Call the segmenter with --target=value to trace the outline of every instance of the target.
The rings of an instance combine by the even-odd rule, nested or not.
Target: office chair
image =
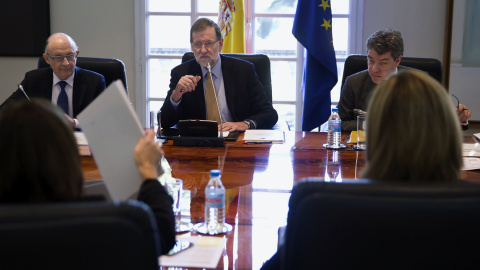
[[[260,81],[264,88],[267,96],[270,102],[272,102],[272,91],[271,74],[270,61],[268,56],[261,54],[236,54],[226,53],[225,56],[233,57],[248,61],[254,65],[255,69]],[[182,59],[182,63],[183,63],[194,58],[193,52],[188,52],[183,55]]]
[[[4,205],[0,206],[0,269],[127,269],[158,269],[158,259],[160,251],[156,221],[149,207],[138,200],[112,203],[102,202],[85,202],[63,203]]]
[[[342,183],[324,182],[316,177],[300,181],[293,189],[289,204],[288,222],[286,232],[285,243],[281,252],[282,269],[453,269],[478,268],[480,263],[480,185],[466,182],[418,184],[414,183],[382,183],[365,180],[361,181],[350,181]]]
[[[431,76],[441,83],[443,74],[442,71],[442,64],[439,60],[431,58],[402,57],[400,65],[413,68],[420,70],[425,71]],[[341,86],[343,86],[347,77],[358,72],[368,69],[367,56],[365,55],[351,55],[347,57],[345,62],[342,80]]]
[[[106,86],[109,87],[110,83],[118,79],[122,80],[126,91],[128,96],[128,89],[124,63],[120,60],[112,58],[103,58],[81,57],[77,58],[76,66],[85,69],[99,73],[105,77]],[[37,68],[42,68],[51,67],[46,62],[42,56],[38,59],[38,64]]]

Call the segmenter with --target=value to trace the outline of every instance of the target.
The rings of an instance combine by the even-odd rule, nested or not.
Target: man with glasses
[[[75,42],[69,35],[62,33],[55,33],[47,39],[45,51],[43,57],[50,66],[49,68],[38,69],[27,72],[24,79],[19,87],[2,105],[15,100],[21,100],[27,98],[43,98],[49,100],[63,109],[66,117],[73,127],[79,127],[79,123],[75,118],[84,109],[105,89],[105,78],[100,74],[87,70],[76,67],[76,61],[79,51]]]
[[[399,65],[403,56],[404,48],[403,40],[399,31],[388,29],[381,29],[372,34],[368,39],[366,44],[367,48],[367,53],[368,69],[352,75],[346,78],[345,83],[342,89],[338,106],[339,112],[342,122],[342,131],[350,132],[357,129],[357,123],[355,109],[366,111],[368,99],[376,85],[391,75],[403,69],[410,69],[410,68]],[[468,129],[468,119],[471,113],[462,103],[456,106],[458,117],[464,129]]]
[[[216,23],[206,18],[200,18],[192,26],[190,32],[191,49],[196,57],[172,69],[171,74],[170,89],[160,111],[161,123],[162,127],[172,127],[180,120],[192,119],[215,120],[219,123],[222,122],[223,131],[244,131],[248,129],[270,129],[275,125],[278,119],[278,114],[267,97],[263,87],[258,78],[253,65],[249,62],[225,56],[220,54],[223,46],[223,40],[220,29]],[[213,83],[217,92],[214,96],[217,102],[209,103],[209,87],[213,88]],[[207,64],[211,65],[212,79],[207,76]],[[215,107],[217,118],[210,118],[212,107]]]

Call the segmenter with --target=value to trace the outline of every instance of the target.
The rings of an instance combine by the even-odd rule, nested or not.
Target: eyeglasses
[[[213,48],[213,47],[218,41],[218,40],[214,42],[210,41],[209,41],[205,43],[201,43],[199,42],[193,43],[193,47],[197,50],[201,50],[203,46],[204,46],[206,50],[208,50],[212,48]]]
[[[48,56],[54,61],[59,63],[64,62],[65,57],[69,62],[75,60],[77,56],[75,53],[69,54],[65,56],[52,56],[47,53]]]

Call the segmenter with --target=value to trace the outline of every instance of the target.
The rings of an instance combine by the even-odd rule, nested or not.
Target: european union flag
[[[337,82],[338,78],[335,54],[332,35],[332,18],[331,7],[328,0],[298,0],[297,8],[294,22],[292,32],[298,41],[305,47],[307,52],[302,87],[304,94],[304,103],[302,131],[310,131],[327,121],[330,114],[331,101],[330,92]]]

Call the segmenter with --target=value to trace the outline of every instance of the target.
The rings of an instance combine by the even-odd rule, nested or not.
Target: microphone
[[[218,112],[220,117],[220,130],[221,128],[220,134],[220,138],[223,138],[223,125],[222,127],[223,121],[222,116],[220,112],[218,100],[217,95],[217,91],[215,85],[213,81],[213,77],[212,75],[210,63],[207,63],[207,67],[208,73],[211,79],[212,86],[214,91],[215,100],[217,105]]]
[[[18,84],[18,87],[23,93],[27,99],[27,100],[31,100],[30,99],[24,90],[23,86],[20,84]]]

